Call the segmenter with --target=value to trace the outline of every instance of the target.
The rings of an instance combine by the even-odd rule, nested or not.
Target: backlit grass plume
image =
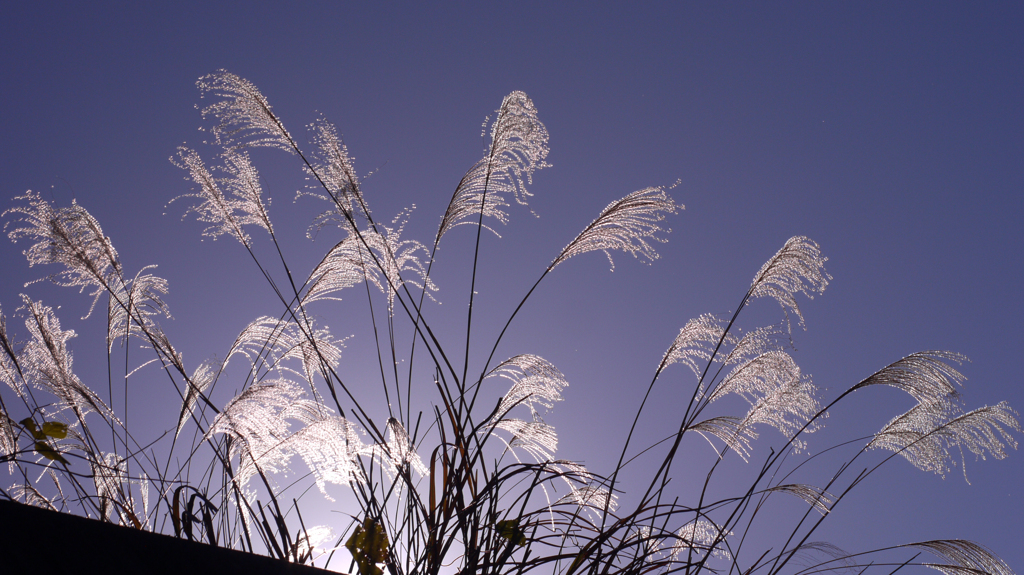
[[[160,323],[170,321],[169,284],[149,265],[126,271],[99,223],[78,203],[61,208],[29,190],[3,213],[9,239],[25,243],[28,265],[48,265],[50,281],[88,293],[92,307],[105,302],[105,381],[78,377],[71,345],[77,331],[62,327],[56,308],[24,294],[11,324],[0,310],[0,463],[0,497],[141,529],[362,575],[517,574],[548,572],[564,575],[878,573],[925,567],[951,575],[1013,573],[991,550],[963,540],[899,541],[878,549],[852,549],[816,538],[843,498],[896,455],[923,470],[945,475],[968,454],[1003,459],[1021,431],[1017,414],[1007,403],[964,409],[962,355],[937,350],[909,354],[828,398],[801,369],[791,343],[790,316],[806,328],[800,300],[822,294],[831,281],[820,245],[802,235],[791,238],[758,270],[732,314],[708,313],[680,323],[678,334],[663,334],[666,350],[654,364],[632,366],[640,380],[617,382],[619,408],[633,411],[633,425],[605,450],[619,458],[613,467],[584,466],[567,453],[550,413],[562,405],[571,379],[538,349],[498,349],[507,330],[552,270],[600,250],[614,267],[615,251],[652,264],[668,230],[665,220],[682,209],[662,186],[645,187],[609,204],[553,258],[511,311],[481,337],[481,320],[477,271],[489,256],[480,236],[534,196],[534,174],[547,166],[548,134],[534,101],[518,90],[505,97],[489,125],[490,145],[456,185],[431,243],[408,238],[412,205],[389,222],[377,220],[339,129],[323,117],[311,122],[304,151],[260,91],[249,81],[222,70],[198,80],[210,140],[204,148],[179,147],[173,159],[193,188],[177,199],[200,224],[196,232],[213,240],[225,235],[266,282],[230,289],[266,289],[274,304],[255,312],[233,339],[198,362],[179,353]],[[278,238],[266,186],[254,166],[261,153],[288,152],[306,185],[295,200],[323,202],[306,235],[337,235],[313,258]],[[884,385],[904,391],[917,404],[868,438],[821,446],[815,434],[851,393],[874,394]],[[439,307],[433,273],[440,239],[473,242],[465,300]],[[778,323],[746,327],[743,311],[760,298],[771,298],[783,308]],[[369,354],[344,351],[350,329],[368,335],[376,348]],[[669,426],[659,442],[636,446],[638,429]],[[138,410],[138,403],[167,405],[166,429],[153,430],[160,416]],[[476,228],[466,238],[450,232],[467,224]],[[351,313],[342,303],[366,305],[366,312]],[[775,501],[798,511],[775,515]],[[823,452],[844,458],[830,469]],[[654,401],[672,406],[651,416]],[[156,403],[154,388],[171,393]],[[587,358],[600,366],[617,358]],[[590,190],[563,190],[583,198]]]

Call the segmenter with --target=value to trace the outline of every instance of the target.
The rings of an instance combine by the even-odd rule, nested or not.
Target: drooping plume
[[[512,195],[518,203],[525,205],[528,197],[532,195],[525,186],[532,181],[533,172],[548,166],[545,159],[549,151],[547,130],[537,118],[537,111],[532,101],[524,92],[516,91],[508,95],[504,100],[491,129],[491,145],[486,155],[471,168],[459,183],[444,215],[436,239],[437,243],[447,231],[458,225],[478,223],[482,209],[483,216],[493,218],[503,224],[507,222],[507,213],[502,209],[509,206],[505,198]]]
[[[552,364],[539,356],[528,354],[521,354],[508,359],[494,367],[485,378],[498,377],[504,378],[512,382],[512,386],[502,399],[495,413],[494,420],[502,419],[516,405],[526,405],[532,413],[536,412],[536,404],[550,410],[555,403],[562,400],[561,391],[569,385],[563,374]]]
[[[245,147],[272,147],[294,153],[293,139],[273,112],[269,103],[256,86],[247,80],[223,70],[219,70],[211,74],[201,77],[196,83],[202,97],[212,96],[220,99],[200,110],[204,118],[213,116],[219,123],[211,128],[215,141],[229,151]]]
[[[945,575],[964,575],[972,573],[984,573],[992,575],[1014,575],[1013,570],[1003,561],[982,545],[966,540],[936,540],[902,545],[898,547],[926,550],[948,562],[944,564],[925,563],[925,565],[933,568],[941,572]]]
[[[410,437],[402,424],[393,417],[388,419],[385,431],[386,443],[374,445],[371,449],[372,454],[393,477],[406,467],[411,469],[422,476],[427,474],[427,469],[422,460],[416,452]]]
[[[549,271],[564,261],[576,255],[598,250],[604,251],[614,271],[614,264],[610,251],[615,250],[624,251],[638,258],[642,256],[651,262],[659,257],[649,241],[665,242],[654,234],[663,231],[659,224],[665,219],[665,214],[674,214],[683,206],[677,206],[662,187],[652,187],[634,192],[608,205],[593,222],[589,225],[571,242],[562,251],[549,267]]]
[[[387,295],[389,314],[393,314],[395,296],[406,283],[425,290],[426,295],[432,298],[431,292],[437,291],[437,287],[426,273],[426,267],[423,262],[429,255],[424,245],[418,241],[400,239],[413,207],[402,211],[393,219],[390,226],[381,224],[359,231],[359,236],[349,230],[347,237],[334,247],[310,275],[304,303],[325,299],[338,299],[333,293],[367,280]],[[323,216],[336,221],[336,214],[328,213]],[[339,222],[341,229],[348,229],[347,223]]]
[[[491,370],[484,379],[499,377],[513,381],[512,387],[503,397],[485,427],[484,433],[499,429],[509,432],[513,437],[508,443],[509,447],[523,449],[538,461],[549,461],[557,450],[557,436],[554,427],[544,423],[537,409],[537,405],[549,409],[557,402],[562,400],[561,392],[568,384],[563,374],[551,363],[538,356],[523,353],[504,361]],[[509,412],[518,405],[529,407],[531,420],[508,417]]]
[[[163,298],[168,292],[168,285],[165,279],[144,272],[157,266],[146,266],[133,279],[113,284],[108,307],[108,323],[107,342],[108,350],[113,348],[114,342],[119,341],[125,345],[128,336],[134,336],[144,340],[147,346],[151,343],[147,335],[160,331],[153,318],[163,315],[166,319],[172,316]]]
[[[952,401],[961,397],[957,389],[967,378],[947,362],[961,363],[967,360],[966,356],[954,352],[932,350],[914,353],[903,358],[878,371],[851,388],[851,391],[873,385],[888,385],[904,391],[920,403],[931,403],[942,400]]]
[[[293,434],[282,448],[285,452],[298,454],[312,471],[317,485],[323,495],[333,501],[326,491],[326,484],[350,485],[354,483],[365,483],[366,479],[358,463],[358,456],[370,453],[370,448],[361,441],[361,431],[357,426],[341,416],[327,416],[318,419]]]
[[[764,491],[768,493],[785,493],[796,497],[803,500],[822,515],[824,515],[830,512],[830,505],[835,501],[835,497],[826,491],[810,485],[804,484],[783,484],[770,487]]]
[[[767,296],[776,299],[782,308],[793,313],[798,317],[799,325],[804,326],[804,319],[794,297],[796,293],[802,293],[809,298],[822,293],[832,278],[823,268],[827,258],[821,255],[820,247],[812,240],[803,236],[797,236],[790,239],[772,258],[768,260],[755,276],[748,292],[748,299]]]
[[[200,364],[191,377],[185,381],[187,387],[180,412],[175,435],[178,435],[183,427],[186,420],[191,417],[196,404],[199,398],[210,386],[215,380],[218,374],[218,370],[213,365],[218,362],[211,361],[207,361]]]
[[[690,368],[697,376],[701,376],[702,366],[697,363],[710,361],[711,356],[724,334],[724,328],[720,319],[711,314],[704,314],[688,321],[680,331],[670,347],[666,352],[662,362],[663,368],[680,362]]]
[[[99,297],[112,283],[121,270],[117,252],[95,218],[75,202],[66,208],[55,208],[35,192],[29,191],[14,199],[27,201],[28,205],[8,209],[0,215],[20,214],[16,227],[8,232],[8,236],[14,243],[23,238],[35,242],[23,252],[30,266],[45,264],[59,264],[65,269],[46,278],[58,285],[79,288],[81,292],[90,288],[94,306]],[[4,226],[6,231],[10,222]]]
[[[1021,432],[1016,412],[1004,402],[962,413],[957,405],[948,401],[935,401],[928,403],[921,403],[891,421],[873,438],[867,447],[887,449],[899,454],[917,468],[944,476],[955,464],[953,452],[961,453],[961,465],[965,465],[964,449],[984,459],[986,452],[996,459],[1006,458],[1006,446],[1016,449],[1017,443],[1009,431]]]
[[[686,524],[676,532],[676,540],[671,548],[671,557],[673,561],[678,559],[682,554],[691,552],[701,555],[711,551],[712,556],[727,559],[731,556],[724,542],[725,538],[733,534],[724,530],[712,522],[705,519],[697,519]]]
[[[286,447],[291,421],[308,424],[318,421],[322,410],[312,401],[303,398],[301,388],[291,381],[281,378],[252,385],[230,401],[212,422],[203,440],[219,433],[228,435],[231,439],[229,457],[239,455],[239,466],[234,480],[242,486],[260,469],[271,472],[283,470],[292,454]]]
[[[245,357],[253,375],[258,378],[270,372],[287,372],[300,376],[312,385],[314,376],[320,374],[327,379],[329,370],[337,368],[340,361],[345,339],[335,339],[327,326],[319,326],[310,319],[303,327],[293,321],[265,316],[253,321],[239,334],[228,353],[227,362],[237,354]],[[287,359],[301,361],[301,369],[297,369],[286,364]]]
[[[709,394],[708,401],[712,402],[728,394],[737,393],[751,404],[751,408],[743,419],[737,422],[734,434],[731,438],[725,431],[732,426],[731,422],[723,420],[701,431],[712,433],[722,438],[745,459],[749,456],[749,441],[758,435],[750,428],[758,424],[768,424],[789,438],[802,429],[820,409],[816,395],[817,389],[801,371],[790,355],[782,351],[775,350],[766,352],[734,368]],[[805,445],[800,439],[793,439],[792,445],[795,450],[801,450]],[[816,428],[813,424],[804,429],[805,433],[813,432]]]

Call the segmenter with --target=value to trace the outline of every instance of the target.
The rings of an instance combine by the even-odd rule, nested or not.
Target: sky
[[[794,358],[828,399],[907,353],[933,349],[963,353],[967,408],[1007,401],[1024,408],[1021,354],[1024,194],[1024,8],[1013,3],[643,3],[449,2],[437,6],[352,2],[182,2],[170,3],[21,3],[7,7],[0,29],[0,208],[30,188],[63,207],[74,199],[97,218],[129,271],[152,265],[170,282],[168,333],[189,366],[225,353],[238,332],[253,318],[281,310],[238,242],[202,240],[202,224],[186,217],[187,174],[167,161],[179,145],[202,146],[196,78],[222,68],[256,83],[294,135],[321,114],[338,126],[361,174],[367,199],[380,222],[415,204],[406,236],[428,243],[459,179],[482,154],[481,124],[513,89],[528,93],[550,135],[549,167],[534,174],[529,209],[512,206],[509,224],[483,237],[471,353],[476,361],[549,261],[610,202],[647,186],[664,186],[685,209],[665,222],[672,230],[652,265],[616,253],[614,272],[600,253],[584,254],[560,266],[530,298],[497,354],[537,353],[558,366],[571,384],[547,420],[559,429],[559,456],[610,471],[641,396],[665,350],[688,319],[706,313],[731,314],[762,264],[792,236],[806,235],[820,244],[833,280],[820,298],[799,300],[808,328],[793,327]],[[1024,453],[1012,450],[1005,461],[967,459],[967,484],[959,467],[942,479],[894,458],[827,520],[821,536],[849,550],[934,538],[965,538],[982,542],[1023,571]],[[71,343],[82,379],[106,383],[102,317],[85,318],[89,297],[42,283],[23,284],[53,272],[27,266],[19,243],[0,249],[0,308],[11,319],[23,292],[60,308],[62,325],[81,334]],[[331,244],[306,240],[306,228],[322,206],[294,194],[306,184],[296,158],[271,151],[254,153],[278,233],[295,268],[307,270]],[[465,225],[441,246],[435,278],[440,304],[429,304],[444,337],[462,338],[473,234]],[[841,404],[810,443],[811,453],[846,438],[870,434],[912,405],[906,395],[885,388]],[[374,398],[376,361],[365,303],[354,296],[327,316],[334,332],[350,338],[341,367]],[[651,443],[669,432],[692,387],[684,367],[659,379],[654,402],[641,423],[641,439]],[[178,410],[165,396],[141,383],[130,401],[142,420]],[[741,315],[747,328],[782,319],[778,305],[758,300]],[[751,465],[729,467],[729,473],[748,473],[780,436],[766,428]],[[682,469],[680,486],[697,477]]]

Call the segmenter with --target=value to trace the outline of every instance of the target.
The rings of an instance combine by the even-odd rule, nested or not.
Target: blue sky
[[[643,389],[681,325],[703,312],[731,313],[760,266],[792,235],[808,235],[821,245],[834,280],[821,298],[800,301],[809,329],[794,330],[795,358],[828,398],[903,355],[930,348],[967,354],[966,405],[975,407],[1004,400],[1024,408],[1020,289],[1024,273],[1024,110],[1024,9],[1011,3],[791,3],[781,6],[722,3],[654,3],[638,7],[612,3],[448,3],[434,8],[392,3],[175,3],[24,4],[7,8],[0,30],[0,167],[3,209],[28,188],[65,206],[74,198],[98,218],[130,271],[154,263],[171,284],[169,333],[190,367],[226,351],[237,332],[256,316],[280,311],[237,242],[201,240],[202,224],[180,218],[188,203],[169,201],[191,189],[168,159],[181,143],[200,145],[197,78],[222,67],[258,85],[295,135],[320,113],[338,125],[365,181],[365,195],[380,221],[415,203],[407,236],[428,242],[459,178],[482,154],[481,123],[512,89],[530,94],[550,134],[550,167],[535,174],[529,211],[515,206],[499,240],[486,235],[478,286],[479,338],[491,342],[512,309],[547,264],[607,203],[639,188],[680,183],[670,194],[687,208],[667,223],[673,229],[652,266],[618,254],[614,273],[600,254],[582,255],[554,271],[517,319],[498,354],[536,353],[555,363],[571,382],[565,399],[548,418],[560,431],[559,456],[609,470]],[[1002,461],[967,461],[970,486],[957,469],[943,480],[893,459],[829,519],[823,537],[851,550],[888,542],[961,537],[986,543],[1018,570],[1024,569],[1019,539],[1024,529],[1024,452]],[[82,321],[89,298],[42,284],[22,286],[48,271],[28,268],[16,244],[0,250],[0,304],[9,317],[25,292],[61,308],[62,322],[82,335],[73,342],[79,370],[105,380],[101,317]],[[256,155],[277,227],[298,269],[308,267],[330,244],[305,240],[305,228],[320,206],[292,197],[305,183],[295,158],[263,151]],[[442,304],[433,311],[454,339],[461,332],[472,236],[465,226],[442,247],[436,279]],[[909,398],[883,389],[836,409],[810,451],[853,434],[867,435],[910,406]],[[355,297],[329,321],[339,335],[354,334],[342,363],[354,379],[375,374],[369,318]],[[642,435],[651,442],[665,434],[691,383],[681,368],[664,376]],[[764,300],[743,313],[748,327],[780,320],[778,307]],[[165,406],[142,390],[132,403],[144,414]],[[766,429],[754,459],[779,437]]]

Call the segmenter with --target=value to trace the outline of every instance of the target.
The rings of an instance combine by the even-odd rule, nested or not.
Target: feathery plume
[[[591,485],[584,485],[584,486],[572,489],[570,493],[560,499],[555,503],[570,502],[598,513],[602,513],[607,506],[609,511],[614,512],[618,506],[617,496],[611,495],[607,489]]]
[[[314,402],[302,398],[302,389],[287,379],[275,379],[252,385],[230,401],[214,419],[204,437],[205,441],[219,432],[231,437],[229,456],[239,455],[240,461],[239,468],[235,478],[238,484],[243,486],[256,471],[256,467],[273,472],[283,469],[292,454],[284,447],[289,435],[290,420],[306,423],[317,421],[321,410]]]
[[[66,343],[77,334],[72,330],[63,331],[53,309],[23,295],[24,308],[27,313],[25,324],[30,336],[22,356],[22,366],[28,376],[26,379],[57,397],[59,406],[63,409],[71,409],[80,419],[90,412],[95,412],[107,418],[113,418],[113,413],[104,404],[98,395],[81,382],[72,369],[72,355]]]
[[[407,466],[422,476],[427,475],[427,469],[416,451],[406,430],[398,420],[392,417],[388,419],[385,431],[386,440],[384,444],[376,444],[371,449],[372,456],[376,458],[393,477]]]
[[[706,519],[697,519],[686,524],[675,533],[676,538],[671,548],[671,560],[676,561],[683,553],[691,551],[695,553],[702,554],[711,551],[713,557],[728,559],[732,556],[722,543],[724,538],[733,535]]]
[[[13,500],[22,502],[28,505],[54,511],[58,511],[53,502],[38,491],[32,484],[26,482],[12,485],[8,489]]]
[[[662,187],[650,187],[632,193],[617,201],[610,203],[591,224],[586,227],[574,240],[567,245],[549,267],[548,271],[553,270],[559,264],[573,256],[597,250],[603,251],[608,259],[613,271],[615,266],[609,250],[621,250],[638,258],[642,256],[652,261],[660,257],[648,240],[662,242],[666,241],[654,235],[663,230],[658,223],[665,219],[665,214],[675,214],[682,206],[677,206]]]
[[[764,326],[749,331],[737,340],[723,361],[724,365],[732,365],[745,362],[768,351],[782,350],[778,339],[786,334],[783,330],[775,326]],[[731,341],[727,338],[727,342]]]
[[[284,449],[299,455],[313,473],[317,485],[323,495],[329,500],[334,501],[326,492],[326,484],[350,485],[354,483],[365,483],[365,478],[358,464],[358,456],[370,453],[370,449],[361,440],[361,430],[342,416],[328,416],[316,420],[289,437]]]
[[[312,382],[315,374],[320,373],[326,378],[325,368],[336,368],[340,361],[345,339],[337,340],[326,326],[317,326],[309,319],[305,331],[293,321],[264,316],[253,321],[239,334],[228,353],[226,363],[233,357],[240,354],[245,357],[253,373],[261,369],[268,371],[286,371],[305,378],[308,382]],[[286,367],[284,362],[289,359],[301,361],[302,371]]]
[[[311,192],[299,192],[298,196],[309,195],[330,201],[339,209],[350,217],[354,215],[356,207],[365,211],[366,207],[361,194],[353,161],[339,135],[336,127],[325,119],[320,118],[308,127],[313,134],[312,140],[317,149],[313,167],[305,167],[306,171],[316,178],[321,186],[313,187]],[[349,225],[346,217],[344,224]],[[369,218],[368,213],[363,214]],[[325,194],[319,189],[324,189]]]
[[[942,400],[957,400],[961,396],[956,387],[965,381],[966,377],[947,362],[963,363],[968,360],[966,356],[953,352],[932,350],[914,353],[903,358],[878,371],[851,388],[851,391],[874,385],[888,385],[904,391],[920,403],[931,403]]]
[[[539,356],[528,354],[521,354],[508,359],[494,367],[485,378],[502,377],[512,382],[512,386],[499,403],[492,421],[500,420],[514,407],[521,404],[527,405],[532,413],[536,413],[535,404],[551,410],[555,402],[562,401],[561,391],[569,385],[563,374],[552,364]]]
[[[14,421],[10,419],[2,404],[0,404],[0,460],[7,459],[8,463],[9,475],[14,473],[15,462],[12,456],[18,450],[17,441],[17,436],[14,430]]]
[[[945,575],[967,575],[981,573],[993,575],[1014,575],[1012,569],[992,552],[980,544],[965,540],[934,540],[901,545],[898,547],[923,549],[945,560],[948,564],[939,564],[925,563],[926,566],[931,567],[941,572]]]
[[[341,300],[334,293],[356,285],[365,281],[369,281],[382,291],[386,291],[370,256],[360,240],[353,233],[348,236],[332,248],[311,273],[307,282],[307,288],[303,298],[303,305],[322,300]]]
[[[177,437],[183,427],[186,420],[191,417],[198,399],[215,380],[220,371],[213,368],[214,361],[209,360],[200,364],[196,369],[191,378],[186,379],[186,384],[187,388],[184,397],[178,420],[175,436]]]
[[[426,272],[422,257],[429,257],[429,253],[423,244],[414,240],[402,240],[401,236],[415,206],[400,211],[388,226],[382,224],[354,233],[347,222],[335,212],[324,213],[314,223],[314,227],[321,227],[337,219],[339,227],[347,231],[348,236],[325,257],[310,276],[310,286],[305,297],[307,302],[319,299],[338,299],[327,295],[365,280],[370,282],[387,295],[389,314],[393,314],[394,298],[405,282],[424,290],[428,297],[438,289]]]
[[[810,485],[804,484],[782,484],[763,490],[768,493],[785,493],[794,496],[803,500],[810,505],[823,516],[830,512],[829,506],[836,498],[826,491]]]
[[[24,378],[19,361],[18,356],[14,349],[14,345],[8,336],[6,325],[6,317],[0,308],[0,349],[0,380],[7,384],[15,393],[19,397],[23,398],[25,393]]]
[[[766,296],[774,298],[784,310],[791,311],[798,317],[800,327],[805,327],[804,319],[794,297],[799,292],[812,299],[815,294],[822,294],[832,277],[823,269],[827,258],[822,256],[818,244],[806,237],[797,236],[790,239],[773,257],[768,260],[755,276],[748,292],[748,299]]]
[[[724,328],[720,319],[711,314],[704,314],[696,318],[690,319],[680,331],[673,343],[666,352],[662,361],[662,366],[666,367],[678,363],[682,363],[688,367],[699,377],[702,371],[697,361],[710,361],[711,355],[722,338],[724,333]]]
[[[508,442],[509,448],[520,448],[527,452],[538,462],[550,461],[557,450],[557,434],[554,427],[545,423],[535,416],[534,421],[528,421],[512,418],[503,418],[490,425],[492,435],[499,436],[492,431],[496,429],[501,429],[512,434],[512,439]]]
[[[790,355],[780,350],[766,352],[734,368],[710,394],[707,401],[711,402],[731,393],[738,394],[751,404],[751,408],[740,423],[732,438],[725,437],[726,444],[738,447],[737,451],[745,461],[748,454],[749,441],[740,437],[755,439],[758,435],[750,429],[754,424],[766,423],[788,437],[800,430],[820,409],[816,396],[816,387],[804,376]],[[716,427],[708,427],[706,431],[717,435],[732,425],[728,420],[715,421]],[[792,445],[796,452],[804,448],[804,442],[793,438]],[[812,424],[803,431],[809,434],[816,429]]]
[[[201,112],[204,118],[213,116],[219,123],[211,129],[217,143],[231,151],[250,146],[276,148],[294,153],[293,139],[273,112],[268,101],[253,83],[222,69],[202,77],[196,83],[202,97],[213,96],[220,100],[203,108]]]
[[[129,336],[135,336],[145,340],[146,345],[151,342],[145,334],[160,330],[152,318],[162,315],[168,318],[172,316],[162,297],[168,293],[168,285],[165,279],[143,272],[157,266],[146,266],[134,278],[125,282],[115,282],[109,295],[107,345],[111,351],[116,340],[120,340],[123,346]]]
[[[258,174],[250,162],[246,152],[229,152],[224,154],[225,165],[219,168],[227,173],[229,177],[215,177],[196,151],[180,145],[177,156],[170,159],[173,164],[189,172],[189,177],[198,187],[198,191],[173,198],[172,202],[184,197],[193,197],[202,200],[199,205],[188,207],[183,218],[194,212],[198,221],[209,224],[202,234],[215,240],[225,234],[233,236],[244,245],[250,246],[251,237],[244,231],[243,226],[256,225],[273,235],[273,230],[262,195]]]
[[[967,413],[961,413],[956,405],[948,401],[935,401],[928,403],[921,403],[891,421],[877,433],[867,447],[887,449],[899,454],[917,468],[944,476],[955,463],[951,455],[954,448],[961,453],[961,464],[965,465],[963,450],[967,450],[984,459],[986,451],[998,460],[1006,456],[1006,445],[1016,449],[1017,443],[1008,430],[1021,431],[1015,411],[1005,402],[976,409]]]
[[[707,435],[715,436],[724,442],[728,448],[736,452],[744,461],[748,461],[751,451],[751,444],[758,436],[751,426],[744,425],[744,419],[732,416],[718,416],[694,424],[690,429],[700,434],[715,448],[714,444]]]
[[[4,211],[0,217],[5,217],[9,214],[21,214],[16,227],[8,232],[8,237],[15,243],[20,239],[28,239],[34,243],[23,252],[30,266],[45,264],[59,264],[66,269],[45,278],[58,285],[79,288],[80,292],[92,288],[93,303],[86,317],[90,314],[100,295],[108,289],[114,277],[120,274],[121,268],[117,253],[109,239],[104,234],[97,220],[74,201],[69,208],[55,208],[37,193],[30,190],[15,200],[27,200],[28,206],[18,206]],[[5,232],[11,222],[4,225]]]
[[[511,195],[519,204],[526,205],[526,200],[531,194],[525,184],[532,183],[532,172],[550,166],[544,161],[549,151],[547,130],[537,118],[537,111],[532,101],[525,93],[515,90],[504,99],[491,129],[491,145],[487,154],[471,168],[459,183],[444,215],[435,241],[435,245],[447,231],[458,225],[476,223],[481,213],[506,224],[508,216],[502,209],[509,206],[504,197]]]
[[[114,503],[125,503],[122,492],[123,486],[127,478],[127,460],[113,453],[108,453],[103,456],[103,461],[90,461],[94,484],[99,504],[101,517],[108,519],[116,512],[120,511]]]

